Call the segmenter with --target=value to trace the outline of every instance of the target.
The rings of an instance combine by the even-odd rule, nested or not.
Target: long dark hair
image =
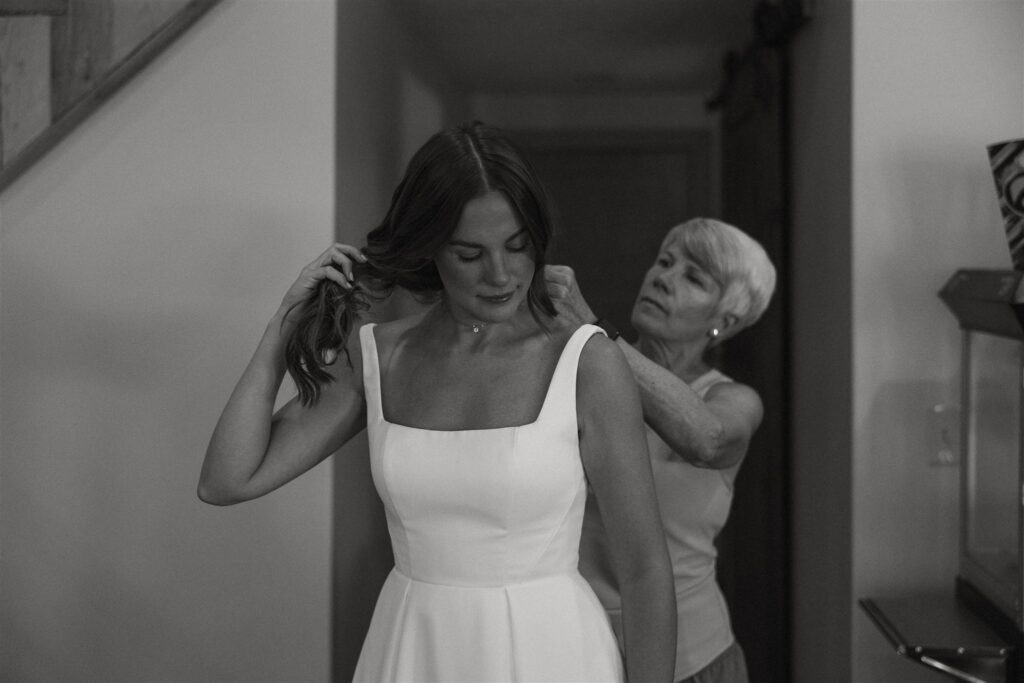
[[[368,262],[353,264],[356,286],[350,291],[325,278],[302,304],[295,324],[286,341],[285,355],[287,368],[295,382],[303,406],[317,403],[323,386],[333,379],[327,369],[343,352],[349,362],[346,343],[360,312],[366,310],[373,299],[386,297],[398,285],[424,301],[437,300],[444,287],[432,257],[449,240],[467,203],[492,191],[502,193],[531,240],[536,268],[527,296],[528,307],[538,323],[557,314],[544,285],[543,272],[546,252],[554,232],[548,198],[535,172],[520,149],[500,129],[475,121],[437,132],[415,153],[393,194],[389,208],[381,224],[369,232],[363,252]]]

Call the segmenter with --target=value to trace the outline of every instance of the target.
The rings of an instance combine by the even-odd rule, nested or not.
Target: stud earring
[[[718,328],[713,328],[708,332],[708,336],[713,339],[717,338],[719,336],[720,332]]]

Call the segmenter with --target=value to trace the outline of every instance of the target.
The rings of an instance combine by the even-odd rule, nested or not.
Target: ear
[[[736,331],[735,328],[739,321],[739,317],[732,313],[724,313],[721,317],[719,330],[727,337],[732,333]]]
[[[738,331],[738,326],[739,318],[735,314],[729,313],[724,313],[719,315],[712,328],[718,332],[713,334],[708,346],[714,346],[729,338]]]

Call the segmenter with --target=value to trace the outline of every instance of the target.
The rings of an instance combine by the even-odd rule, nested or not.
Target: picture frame
[[[221,0],[0,0],[0,191],[6,188],[98,109]]]

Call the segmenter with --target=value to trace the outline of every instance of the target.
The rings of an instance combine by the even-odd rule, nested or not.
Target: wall
[[[380,221],[395,180],[400,144],[397,114],[400,100],[397,58],[385,3],[355,1],[338,3],[337,32],[337,116],[335,136],[337,168],[335,237],[340,241],[362,246],[364,235]],[[331,607],[332,611],[332,680],[350,681],[382,580],[391,565],[386,526],[370,474],[367,442],[364,432],[334,456]]]
[[[627,128],[631,129],[688,127],[708,128],[713,121],[704,107],[706,96],[701,94],[658,95],[516,94],[476,93],[470,99],[475,115],[499,125],[512,125],[540,128],[587,129]]]
[[[706,93],[664,94],[586,94],[560,93],[544,94],[479,92],[471,95],[469,105],[476,118],[510,130],[540,131],[557,130],[573,132],[588,131],[703,130],[711,132],[711,214],[718,214],[720,201],[720,179],[719,128],[717,115],[705,108]]]
[[[1024,134],[1024,48],[1019,41],[1024,5],[1013,1],[894,2],[885,0],[819,2],[814,20],[801,33],[793,50],[794,273],[793,365],[794,681],[847,680],[877,683],[935,680],[933,674],[897,655],[858,607],[855,600],[931,589],[952,592],[957,550],[958,470],[931,465],[929,447],[935,440],[927,416],[933,404],[957,402],[959,334],[954,321],[935,293],[957,267],[1010,267],[984,145]]]
[[[928,410],[934,403],[958,403],[960,337],[955,320],[935,294],[958,267],[1011,268],[985,145],[1024,134],[1024,41],[1024,3],[1014,0],[925,2],[858,0],[853,5],[853,435],[853,598],[923,589],[952,590],[958,550],[958,469],[930,465]],[[870,682],[934,680],[934,676],[893,655],[868,619],[857,610],[853,623],[853,680]]]
[[[389,3],[355,0],[337,3],[337,119],[335,135],[337,166],[335,239],[350,244],[363,245],[365,234],[382,220],[394,189],[410,156],[430,135],[453,121],[466,107],[458,93],[440,81],[431,69],[430,56],[412,46],[400,21],[392,13]],[[383,578],[393,565],[383,512],[371,479],[365,433],[346,446],[334,457],[331,608],[332,614],[331,665],[333,681],[350,681]],[[411,298],[400,293],[374,309],[379,320],[397,317],[418,308]]]
[[[802,28],[792,47],[791,115],[792,221],[789,284],[791,299],[791,480],[791,671],[794,683],[849,682],[851,669],[851,435],[851,201],[851,6],[849,0],[822,0],[813,21]]]
[[[176,44],[0,197],[0,375],[0,541],[4,553],[0,597],[0,679],[24,681],[325,681],[329,672],[330,466],[324,465],[264,499],[225,509],[203,505],[194,494],[200,466],[213,423],[271,314],[298,270],[330,241],[333,223],[334,3],[329,0],[266,2],[224,0]]]
[[[400,76],[402,109],[401,124],[401,150],[397,172],[401,174],[414,153],[426,142],[428,138],[447,123],[442,101],[431,87],[415,74],[404,70]]]
[[[391,23],[398,36],[398,50],[400,66],[402,144],[397,173],[401,174],[412,155],[432,134],[444,127],[471,120],[470,96],[465,87],[452,77],[437,59],[433,46],[423,45],[419,36],[420,27],[410,23],[407,15],[399,12]]]

